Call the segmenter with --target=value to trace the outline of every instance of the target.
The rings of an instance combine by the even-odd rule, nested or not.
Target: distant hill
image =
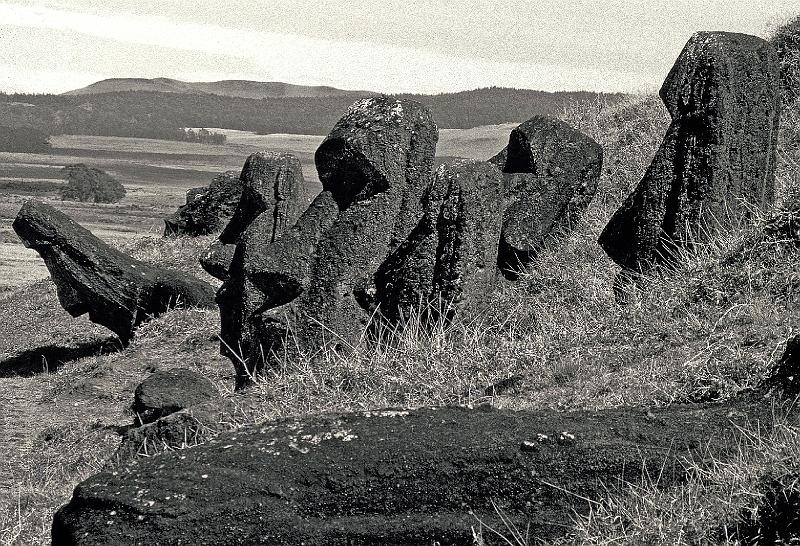
[[[112,78],[99,81],[82,88],[63,93],[63,95],[88,95],[104,93],[141,91],[188,94],[211,94],[223,96],[254,99],[273,98],[322,97],[349,96],[363,96],[376,95],[377,93],[366,91],[349,91],[326,86],[307,86],[276,82],[263,82],[243,80],[225,80],[213,82],[188,82],[166,78]]]
[[[171,139],[178,139],[183,134],[182,127],[197,127],[235,129],[263,134],[280,133],[326,135],[352,102],[364,94],[305,97],[273,97],[256,99],[215,94],[134,90],[72,95],[0,94],[0,119],[4,125],[12,127],[30,127],[49,134],[76,134]],[[433,95],[399,95],[429,106],[440,129],[461,129],[525,121],[534,115],[560,116],[569,104],[576,101],[595,101],[617,102],[626,95],[585,92],[550,92],[493,87],[462,92]]]

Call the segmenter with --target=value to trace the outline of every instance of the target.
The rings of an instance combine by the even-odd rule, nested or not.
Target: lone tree
[[[61,190],[61,200],[91,201],[98,203],[113,203],[119,201],[126,195],[126,191],[122,184],[102,170],[80,163],[66,166],[61,171],[68,184]]]

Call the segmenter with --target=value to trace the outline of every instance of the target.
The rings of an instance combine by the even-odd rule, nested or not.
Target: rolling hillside
[[[376,94],[368,91],[343,90],[326,86],[309,86],[297,85],[280,82],[263,82],[243,80],[225,80],[213,82],[188,82],[166,78],[112,78],[99,81],[82,88],[62,93],[68,96],[120,92],[145,91],[167,93],[198,94],[213,94],[223,96],[254,99],[274,98],[321,97],[344,96],[366,96]]]
[[[338,94],[327,96],[284,96],[255,99],[214,93],[142,90],[84,93],[80,94],[61,95],[17,94],[0,94],[0,117],[5,125],[12,127],[30,127],[52,135],[71,134],[176,139],[181,127],[210,127],[249,131],[262,134],[283,133],[325,135],[356,98],[372,93]],[[618,102],[625,95],[584,92],[551,92],[493,87],[462,92],[433,95],[404,94],[399,96],[419,101],[430,108],[440,129],[462,129],[523,121],[536,114],[560,116],[568,105],[577,101],[598,100],[610,104]],[[266,93],[269,86],[275,86],[276,92],[299,93],[299,85],[249,83],[253,92]],[[229,82],[217,82],[209,85],[222,93]],[[108,80],[95,84],[94,90],[102,90],[108,84]],[[244,93],[247,86],[236,84],[234,91]],[[148,82],[142,85],[151,85],[155,80],[123,80]]]

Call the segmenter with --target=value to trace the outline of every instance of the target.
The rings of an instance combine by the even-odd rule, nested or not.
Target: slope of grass
[[[11,486],[0,492],[0,541],[22,543],[46,543],[48,522],[54,509],[67,500],[74,485],[103,464],[117,446],[113,428],[129,424],[133,416],[126,412],[135,383],[153,370],[187,366],[209,376],[223,392],[222,430],[277,417],[385,407],[454,404],[489,404],[509,408],[600,408],[723,400],[758,385],[800,323],[797,294],[800,245],[796,239],[762,236],[766,217],[714,237],[681,258],[675,270],[656,272],[624,307],[615,303],[611,288],[617,269],[595,242],[609,216],[640,178],[661,140],[667,121],[663,106],[655,98],[643,98],[616,105],[593,102],[570,107],[564,117],[604,144],[606,159],[600,189],[584,220],[570,237],[554,241],[520,283],[499,285],[483,307],[469,310],[452,323],[426,330],[412,317],[401,332],[382,330],[343,353],[330,348],[284,364],[243,393],[231,393],[233,366],[218,354],[219,317],[215,311],[176,309],[140,327],[134,342],[125,351],[67,362],[53,374],[2,380],[0,405],[15,404],[21,408],[18,431],[24,450],[0,444]],[[603,500],[588,520],[575,522],[574,541],[592,543],[690,542],[695,539],[717,541],[732,519],[758,505],[757,484],[773,470],[790,472],[797,461],[796,430],[789,422],[783,429],[758,434],[747,430],[731,461],[713,468],[694,468],[693,480],[682,489],[656,494],[647,483],[631,485],[630,496]],[[144,260],[202,275],[195,261],[211,239],[166,239],[146,236],[125,243],[125,250]],[[797,150],[790,145],[797,124],[783,129],[778,178],[782,203],[792,204],[798,181]],[[33,294],[30,306],[52,309],[53,301]],[[36,327],[46,332],[59,318],[37,318]]]

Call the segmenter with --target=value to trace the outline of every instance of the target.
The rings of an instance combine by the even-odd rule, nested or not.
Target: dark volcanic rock
[[[185,204],[187,205],[195,201],[199,197],[209,191],[209,187],[208,186],[204,187],[199,187],[191,188],[186,191]],[[219,176],[221,177],[236,177],[235,172],[231,171],[227,171]],[[214,184],[213,180],[211,185]]]
[[[211,381],[201,374],[184,368],[157,371],[137,386],[131,408],[135,415],[134,426],[127,430],[114,458],[110,462],[110,466],[115,466],[139,454],[152,455],[168,449],[180,449],[197,444],[219,428],[218,420],[220,401],[219,394]]]
[[[226,280],[232,263],[236,245],[246,233],[250,249],[247,254],[252,255],[274,242],[296,221],[302,211],[305,197],[305,183],[299,159],[289,153],[260,152],[248,156],[240,176],[243,187],[235,212],[223,231],[201,259],[201,264],[208,273],[222,280]]]
[[[316,246],[324,231],[330,227],[340,210],[329,192],[322,192],[312,203],[293,227],[272,244],[264,244],[257,228],[251,231],[247,228],[239,238],[227,278],[217,294],[221,318],[221,353],[231,359],[237,371],[237,385],[242,386],[265,360],[271,357],[271,351],[281,345],[287,333],[281,324],[261,316],[263,312],[289,303],[299,296],[310,283],[310,264],[315,255]]]
[[[667,408],[614,410],[567,413],[549,411],[527,412],[457,408],[381,411],[278,421],[220,436],[195,448],[136,461],[84,481],[76,489],[70,503],[57,512],[52,529],[53,544],[177,544],[190,535],[195,544],[473,544],[472,529],[479,527],[478,519],[502,531],[497,510],[520,529],[529,529],[531,541],[550,540],[567,534],[573,514],[587,514],[591,506],[584,499],[599,500],[646,477],[659,476],[654,485],[663,489],[685,481],[684,459],[724,458],[741,425],[770,427],[772,416],[771,405],[762,401],[739,400],[723,405],[679,405]]]
[[[507,201],[498,256],[498,268],[509,278],[516,278],[518,272],[530,264],[548,239],[572,230],[594,196],[602,169],[603,155],[602,147],[588,136],[559,120],[542,116],[535,116],[512,131],[508,146],[488,161],[506,173],[504,193]]]
[[[330,192],[340,209],[339,215],[317,245],[317,257],[311,267],[312,282],[302,298],[304,312],[349,341],[355,341],[369,318],[357,297],[389,254],[406,239],[423,214],[422,196],[431,181],[438,130],[429,111],[417,102],[380,97],[358,101],[336,125],[317,151],[315,157],[323,189]]]
[[[657,263],[669,262],[676,248],[689,246],[707,234],[737,223],[755,207],[765,210],[772,204],[774,196],[774,174],[780,103],[777,62],[774,51],[767,42],[754,36],[719,32],[702,32],[694,35],[687,44],[664,83],[660,95],[672,118],[672,123],[659,150],[641,182],[615,213],[599,238],[599,242],[608,255],[623,268],[637,272],[645,272]]]
[[[242,185],[234,171],[228,171],[215,177],[207,188],[193,188],[187,191],[186,198],[186,204],[182,206],[170,217],[164,220],[165,226],[164,235],[204,235],[221,230],[232,216],[238,204],[242,191]]]
[[[212,276],[223,281],[227,280],[230,268],[234,257],[236,246],[235,244],[224,244],[218,239],[211,243],[199,260],[200,263],[204,270]]]
[[[718,534],[719,544],[732,543],[750,546],[763,545],[788,545],[797,544],[800,536],[800,492],[797,486],[800,481],[800,473],[796,472],[776,477],[770,476],[761,479],[756,490],[759,496],[757,510],[747,508],[741,511],[737,520],[728,523]]]
[[[132,409],[136,414],[141,423],[149,423],[169,414],[201,404],[209,402],[217,398],[218,394],[212,382],[204,376],[191,370],[183,368],[157,371],[136,387]]]
[[[159,418],[154,421],[127,430],[115,455],[109,462],[109,467],[114,467],[139,455],[151,456],[167,449],[181,449],[196,445],[216,433],[219,427],[217,419],[220,410],[212,403],[194,405],[191,409],[174,412]]]
[[[502,191],[503,182],[501,172],[489,163],[470,160],[462,160],[442,165],[437,170],[433,184],[423,199],[424,215],[406,240],[381,264],[375,276],[376,302],[385,317],[396,320],[415,309],[433,313],[433,319],[443,311],[449,316],[458,307],[479,303],[490,290],[495,278],[497,249],[500,233],[503,206]]]
[[[236,244],[243,233],[256,225],[264,244],[270,244],[276,240],[295,222],[302,211],[305,185],[301,164],[298,158],[291,154],[274,152],[258,152],[249,156],[244,165],[240,176],[243,187],[242,196],[234,215],[220,236],[220,241],[226,244]]]
[[[205,282],[180,272],[155,267],[136,260],[106,244],[64,214],[50,206],[39,202],[26,201],[13,223],[13,228],[26,246],[37,251],[44,260],[55,284],[61,305],[74,317],[88,313],[91,320],[106,327],[118,335],[123,344],[132,338],[134,328],[140,323],[177,305],[212,307],[214,303],[214,289]]]
[[[785,351],[782,357],[775,365],[765,383],[767,387],[777,390],[785,397],[791,398],[800,395],[800,335],[797,335],[787,341]]]
[[[331,332],[345,345],[356,341],[370,317],[359,294],[369,292],[372,277],[386,257],[403,242],[422,216],[422,193],[429,186],[438,132],[429,111],[414,101],[378,97],[357,101],[335,126],[316,153],[316,161],[323,190],[293,228],[280,239],[270,239],[261,226],[271,222],[270,214],[236,214],[219,239],[224,243],[237,243],[227,280],[218,295],[222,319],[222,349],[234,362],[241,385],[276,352],[281,351],[288,331],[294,337],[292,344],[303,349],[318,349]],[[241,210],[246,210],[247,199],[243,193]],[[229,232],[239,234],[234,241]]]

